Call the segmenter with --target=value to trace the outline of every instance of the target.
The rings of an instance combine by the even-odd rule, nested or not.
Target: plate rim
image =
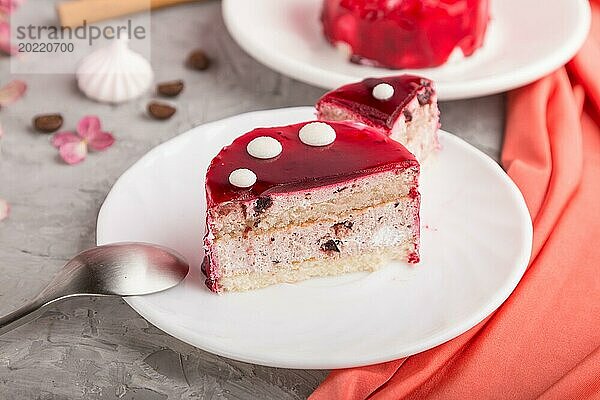
[[[368,358],[345,363],[333,362],[335,363],[320,362],[315,360],[299,362],[276,357],[268,357],[237,353],[198,339],[191,329],[174,324],[165,324],[151,312],[152,307],[144,303],[143,296],[135,296],[123,298],[134,310],[148,322],[164,332],[190,345],[213,354],[248,363],[280,368],[299,369],[333,369],[357,367],[385,362],[420,353],[442,344],[459,336],[474,327],[498,309],[512,293],[526,271],[531,255],[533,232],[533,226],[529,212],[522,194],[516,185],[498,164],[483,152],[464,140],[444,130],[439,130],[444,141],[450,140],[465,148],[496,170],[497,173],[510,189],[511,195],[519,205],[520,216],[527,222],[523,227],[527,242],[523,244],[519,257],[518,266],[516,262],[505,283],[485,305],[455,326],[439,332],[409,351],[391,352],[387,355]],[[199,128],[206,129],[213,125],[224,124],[239,117],[269,113],[314,113],[314,107],[306,106],[302,107],[288,107],[247,112],[196,126],[158,145],[147,152],[125,170],[112,186],[99,211],[96,226],[96,245],[113,243],[104,239],[102,219],[109,203],[117,188],[135,168],[162,151],[162,149],[193,136]]]
[[[517,70],[509,73],[457,83],[437,81],[438,98],[443,101],[474,98],[489,95],[496,94],[526,85],[561,67],[569,61],[584,44],[591,26],[591,9],[588,0],[570,0],[572,6],[577,6],[577,11],[582,22],[568,39],[552,53]],[[327,90],[331,90],[348,83],[356,82],[359,78],[352,77],[333,71],[319,68],[307,63],[300,63],[288,57],[280,57],[278,52],[270,51],[269,47],[256,45],[244,32],[236,22],[235,11],[237,2],[247,0],[222,0],[222,13],[226,28],[236,43],[250,56],[267,67],[282,74],[298,80]],[[392,70],[382,69],[382,74],[375,74],[380,77],[406,73],[401,70]],[[425,76],[427,72],[437,68],[423,69]]]

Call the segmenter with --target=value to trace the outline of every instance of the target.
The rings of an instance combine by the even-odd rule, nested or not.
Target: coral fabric
[[[593,1],[593,26],[586,44],[567,66],[536,82],[508,93],[506,134],[502,154],[502,165],[521,190],[529,208],[534,226],[533,250],[529,268],[513,293],[498,310],[478,325],[462,335],[431,350],[403,359],[366,367],[333,371],[311,396],[311,400],[334,399],[573,399],[600,398],[600,1]]]

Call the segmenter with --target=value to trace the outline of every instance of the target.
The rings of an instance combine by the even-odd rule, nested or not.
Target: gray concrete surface
[[[12,204],[11,217],[0,224],[0,314],[5,313],[34,296],[51,278],[54,272],[75,253],[93,245],[96,215],[113,182],[136,160],[153,147],[197,125],[246,111],[311,104],[325,91],[290,79],[270,70],[248,56],[232,41],[222,22],[219,2],[212,1],[157,11],[153,16],[152,61],[158,81],[183,78],[188,86],[177,102],[179,110],[173,119],[163,123],[148,119],[142,111],[150,96],[119,106],[100,105],[84,98],[78,91],[71,75],[41,75],[11,76],[8,59],[0,57],[0,84],[18,76],[29,83],[29,91],[22,101],[0,111],[0,117],[5,133],[0,146],[0,196]],[[270,368],[233,361],[202,351],[165,334],[139,316],[121,300],[79,298],[57,305],[40,319],[0,338],[0,399],[191,399],[196,398],[259,399],[302,399],[307,397],[326,375],[327,371],[290,370]],[[85,114],[97,114],[119,140],[108,152],[91,155],[81,166],[69,167],[60,162],[47,137],[30,130],[31,116],[46,112],[62,112],[69,127]],[[443,128],[464,138],[497,159],[502,139],[504,108],[503,95],[441,104]],[[203,73],[188,70],[182,65],[187,53],[194,47],[202,47],[216,60],[213,68]],[[52,2],[35,2],[35,7],[52,7]]]

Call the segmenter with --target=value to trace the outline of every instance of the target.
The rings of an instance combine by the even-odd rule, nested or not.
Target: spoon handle
[[[55,301],[48,302],[43,300],[38,297],[14,311],[5,316],[0,317],[0,335],[1,335],[19,327],[41,316],[46,305],[47,305]]]

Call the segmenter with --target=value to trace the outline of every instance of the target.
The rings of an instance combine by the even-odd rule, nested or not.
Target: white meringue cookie
[[[136,98],[148,90],[152,83],[154,76],[150,63],[141,55],[128,48],[127,40],[119,40],[93,52],[82,60],[76,72],[79,89],[88,97],[97,101],[111,103],[121,103]]]

